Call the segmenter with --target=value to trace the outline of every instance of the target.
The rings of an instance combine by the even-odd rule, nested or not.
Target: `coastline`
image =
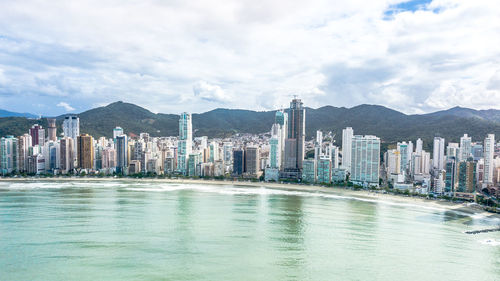
[[[87,177],[66,177],[44,178],[6,178],[0,177],[0,182],[51,182],[70,181],[93,182],[112,181],[135,182],[167,183],[172,184],[201,184],[218,185],[222,187],[228,185],[244,187],[265,188],[278,190],[319,193],[353,197],[355,199],[377,202],[377,201],[404,204],[415,204],[415,207],[423,206],[430,208],[440,209],[444,211],[452,211],[461,212],[467,215],[480,215],[486,217],[500,219],[500,214],[488,212],[468,202],[459,203],[448,201],[434,200],[418,197],[405,196],[379,192],[368,190],[355,190],[344,188],[343,186],[333,187],[327,187],[289,183],[277,183],[224,180],[202,179],[172,179],[144,178],[140,179],[136,178],[121,178],[105,177],[101,178]]]

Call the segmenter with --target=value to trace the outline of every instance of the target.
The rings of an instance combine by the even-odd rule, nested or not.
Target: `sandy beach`
[[[93,181],[97,182],[101,181],[141,182],[180,184],[198,184],[219,185],[222,189],[226,185],[246,187],[262,187],[270,189],[331,194],[363,200],[376,202],[379,201],[388,202],[392,204],[414,204],[415,208],[423,207],[460,212],[471,215],[480,215],[493,218],[500,218],[499,214],[490,213],[483,210],[473,203],[458,203],[442,200],[433,200],[417,197],[410,197],[366,190],[352,190],[341,187],[324,187],[312,185],[304,185],[284,183],[274,183],[243,181],[200,179],[153,179],[145,178],[141,179],[129,178],[115,178],[109,177],[97,178],[87,177],[83,178],[77,177],[59,178],[0,178],[0,182],[48,182],[75,181],[86,182]]]

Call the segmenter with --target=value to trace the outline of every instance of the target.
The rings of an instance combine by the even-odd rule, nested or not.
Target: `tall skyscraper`
[[[343,168],[348,172],[352,171],[351,170],[351,155],[352,147],[353,129],[350,127],[345,128],[347,129],[343,129],[342,134],[342,168]]]
[[[239,149],[233,151],[233,175],[237,176],[241,176],[244,172],[245,163],[244,150],[239,150]]]
[[[78,168],[85,169],[93,169],[94,161],[94,150],[93,137],[87,134],[85,134],[77,137],[77,156]]]
[[[51,141],[56,141],[57,139],[57,134],[56,119],[50,118],[47,119],[48,125],[48,140]]]
[[[119,136],[123,135],[124,131],[123,132],[123,128],[119,127],[115,127],[113,130],[113,140],[116,140],[117,136]]]
[[[63,132],[65,137],[69,137],[74,140],[73,141],[73,145],[74,145],[73,151],[75,152],[75,156],[77,156],[77,147],[78,143],[77,142],[77,138],[80,134],[79,119],[77,116],[66,116],[63,122],[62,129],[63,127]]]
[[[259,148],[257,147],[246,147],[245,150],[245,173],[249,175],[254,175],[254,176],[258,174],[260,170],[259,163],[260,163],[259,154]]]
[[[79,122],[79,118],[75,116],[66,116],[63,122],[63,130],[64,136],[72,138],[75,141],[80,134]]]
[[[470,137],[466,134],[464,134],[464,136],[460,138],[460,147],[459,151],[458,162],[462,161],[466,161],[471,155],[472,142]]]
[[[22,135],[24,136],[19,136],[18,139],[18,144],[19,148],[18,150],[19,154],[18,159],[19,171],[22,172],[27,172],[28,168],[28,159],[30,155],[30,149],[32,146],[32,140],[31,135],[27,134]]]
[[[409,168],[410,158],[409,157],[411,149],[409,143],[403,142],[398,142],[397,145],[397,149],[399,152],[401,164],[400,162],[400,174],[408,175],[407,174],[407,172]]]
[[[2,174],[14,172],[18,170],[18,139],[13,136],[9,135],[0,139],[0,171]]]
[[[373,136],[364,136],[356,135],[352,137],[351,158],[352,159],[351,166],[351,180],[356,183],[371,186],[379,186],[380,157],[380,138]]]
[[[280,169],[284,167],[284,163],[285,159],[284,155],[285,153],[285,141],[288,135],[288,114],[282,110],[280,110],[276,112],[275,117],[275,124],[278,124],[280,129],[279,135],[280,137],[279,145],[281,162],[279,165]]]
[[[128,139],[126,135],[122,134],[123,135],[117,135],[116,138],[116,172],[120,174],[126,173],[128,170],[128,158],[129,160],[128,151],[129,153],[128,148],[129,147],[128,143]]]
[[[416,147],[415,152],[418,154],[416,155],[421,155],[422,153],[423,146],[423,142],[419,137],[416,142]]]
[[[485,185],[489,185],[493,183],[494,175],[493,177],[494,169],[494,164],[493,159],[494,161],[495,139],[495,135],[493,134],[488,134],[484,141],[484,178],[483,182]]]
[[[270,146],[270,152],[269,156],[270,164],[270,168],[279,169],[280,169],[281,165],[281,125],[274,123],[271,129],[271,137],[269,142]]]
[[[179,124],[179,132],[177,162],[177,171],[183,175],[187,175],[188,170],[187,169],[188,158],[192,151],[192,119],[191,114],[185,112],[180,115]]]
[[[63,173],[67,173],[72,170],[74,169],[74,163],[75,155],[74,157],[75,151],[73,150],[74,146],[74,143],[73,145],[74,140],[68,137],[63,137],[60,141],[60,168],[62,172]]]
[[[444,169],[445,162],[444,153],[445,139],[440,137],[435,137],[434,139],[433,154],[433,169],[436,169],[440,171]]]
[[[31,135],[32,141],[32,146],[38,145],[43,146],[45,142],[45,131],[42,126],[38,125],[39,124],[34,124],[29,130],[29,134]]]
[[[285,177],[294,178],[299,178],[302,168],[302,162],[304,158],[305,124],[305,109],[301,100],[296,98],[290,102],[290,107],[287,111],[288,117],[288,126],[287,137],[285,141],[285,155],[284,153],[285,161],[284,172]]]

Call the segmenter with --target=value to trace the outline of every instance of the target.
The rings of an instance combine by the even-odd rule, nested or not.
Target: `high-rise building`
[[[216,141],[212,141],[210,144],[209,149],[210,147],[210,153],[209,162],[214,163],[219,160],[219,143]]]
[[[32,146],[32,140],[31,135],[27,134],[22,135],[24,136],[19,136],[18,139],[18,144],[19,150],[18,148],[19,153],[18,160],[19,171],[22,172],[27,172],[28,168],[28,158],[30,155],[30,149]]]
[[[352,171],[351,170],[351,156],[352,146],[351,148],[353,135],[353,129],[350,127],[345,128],[347,129],[343,129],[342,134],[342,168],[343,168],[348,172]]]
[[[284,167],[284,163],[285,159],[284,155],[285,153],[285,141],[288,135],[288,114],[282,110],[280,110],[276,112],[275,117],[275,124],[279,124],[279,133],[280,141],[279,139],[280,159],[280,168]]]
[[[80,134],[80,126],[79,117],[75,116],[66,116],[63,122],[62,129],[63,127],[63,133],[65,137],[69,137],[74,140],[73,141],[73,145],[74,145],[73,151],[75,151],[75,156],[77,156],[76,151],[77,153],[77,147],[78,143],[77,142],[77,138]]]
[[[331,161],[329,158],[321,158],[317,160],[316,167],[316,182],[329,184],[331,181],[332,166]]]
[[[233,153],[233,144],[230,142],[224,142],[223,145],[223,162],[226,167],[231,167],[232,165],[233,157],[232,159]]]
[[[126,173],[129,165],[129,154],[128,156],[129,151],[129,147],[127,135],[121,134],[123,135],[120,135],[116,136],[116,172],[120,174]]]
[[[80,134],[80,128],[79,117],[75,116],[66,116],[63,122],[63,130],[64,136],[72,138],[74,141]]]
[[[339,149],[337,146],[331,145],[330,151],[331,153],[331,155],[332,169],[338,169],[339,167]]]
[[[93,167],[94,161],[94,152],[93,137],[87,134],[84,134],[77,137],[77,156],[78,168],[91,170],[95,167]]]
[[[445,179],[445,188],[444,192],[448,193],[453,192],[455,192],[456,188],[457,181],[456,174],[457,169],[456,168],[456,159],[452,157],[451,157],[447,159],[445,167],[446,172]]]
[[[423,142],[419,137],[416,142],[416,147],[415,152],[418,154],[416,155],[420,155],[422,154],[423,146]]]
[[[0,139],[0,172],[3,174],[10,173],[18,171],[18,139],[13,136],[9,135]]]
[[[456,177],[457,177],[457,187],[456,192],[467,193],[471,193],[475,192],[476,178],[476,163],[470,157],[469,160],[459,162],[458,165]]]
[[[495,135],[493,134],[488,134],[484,141],[484,178],[483,182],[485,185],[489,185],[493,184],[494,174],[493,175],[494,169],[494,165],[493,158],[494,160],[495,140]]]
[[[301,100],[295,98],[290,102],[290,107],[287,111],[288,119],[288,124],[287,137],[285,141],[285,152],[284,156],[285,160],[284,171],[284,176],[291,178],[299,178],[302,168],[302,161],[304,160],[305,128],[305,109]]]
[[[259,156],[259,148],[257,147],[246,147],[245,150],[245,173],[249,175],[255,176],[259,174],[260,169],[259,164],[260,163]]]
[[[460,142],[459,155],[457,160],[458,162],[462,161],[466,161],[471,155],[472,142],[470,137],[466,134],[464,134],[464,136],[460,138]]]
[[[241,176],[244,172],[245,164],[244,150],[234,150],[233,153],[233,175],[237,176]]]
[[[351,181],[355,183],[367,186],[379,186],[380,157],[380,138],[373,136],[366,136],[356,135],[352,137],[351,154]]]
[[[450,142],[447,147],[446,150],[446,157],[448,158],[453,157],[456,159],[458,158],[459,150],[459,145],[458,143],[454,143]]]
[[[74,147],[74,143],[73,145],[74,140],[69,137],[63,137],[60,141],[60,168],[62,172],[63,173],[67,173],[72,170],[74,169],[74,155],[75,153],[73,149]]]
[[[400,157],[400,152],[396,149],[392,149],[387,151],[386,167],[386,171],[388,175],[388,178],[392,173],[392,175],[396,175],[400,173],[401,169],[400,166],[401,162]]]
[[[116,165],[116,152],[115,148],[111,147],[105,147],[102,152],[102,169],[115,169]]]
[[[115,127],[113,130],[113,140],[116,140],[117,136],[120,136],[124,134],[123,128],[119,127]]]
[[[179,137],[178,141],[177,164],[177,171],[182,174],[187,175],[188,173],[187,167],[189,155],[191,154],[192,150],[192,119],[191,114],[185,112],[180,115],[179,124]]]
[[[202,157],[201,153],[190,153],[188,157],[188,161],[187,168],[188,169],[187,174],[188,176],[192,177],[201,175],[201,171],[198,171],[198,167],[201,162],[202,164]]]
[[[403,142],[398,142],[397,145],[397,150],[399,151],[400,157],[400,174],[407,175],[407,172],[409,168],[410,161],[411,149],[409,143]]]
[[[445,139],[440,137],[435,137],[434,139],[433,154],[433,169],[439,170],[440,171],[444,169],[445,161],[444,155]]]
[[[48,140],[51,141],[56,141],[57,139],[57,134],[56,119],[50,118],[47,119],[48,125]]]
[[[38,125],[39,124],[34,124],[29,130],[29,134],[31,135],[32,141],[32,146],[38,145],[43,146],[45,142],[45,131],[42,126]]]
[[[303,182],[308,183],[314,183],[316,180],[316,161],[311,159],[307,159],[303,161],[303,169],[301,177]]]

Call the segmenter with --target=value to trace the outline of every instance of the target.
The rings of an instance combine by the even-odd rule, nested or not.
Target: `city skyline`
[[[70,3],[60,2],[5,1],[0,13],[0,103],[3,109],[14,111],[28,111],[34,114],[53,115],[79,112],[117,100],[125,100],[148,108],[155,112],[177,112],[181,104],[190,112],[202,112],[219,107],[264,110],[285,107],[292,94],[297,94],[315,108],[327,104],[350,107],[362,104],[378,104],[407,113],[425,113],[458,106],[480,109],[499,107],[490,101],[500,99],[500,70],[498,66],[499,21],[500,7],[497,1],[399,0],[380,0],[331,4],[327,1],[292,2],[288,1],[267,1],[256,6],[253,2],[221,2],[216,5],[200,2],[182,3],[132,2],[128,3],[100,2]]]

